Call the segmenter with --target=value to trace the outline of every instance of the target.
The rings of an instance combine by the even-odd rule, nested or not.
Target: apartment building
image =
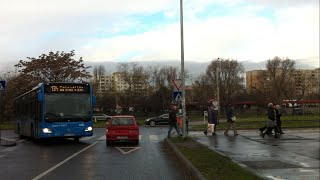
[[[130,88],[131,86],[131,91],[137,94],[145,93],[148,89],[147,77],[145,76],[138,76],[130,77],[131,84],[127,82],[125,78],[125,74],[120,72],[115,72],[114,74],[101,76],[99,83],[98,92],[102,93],[105,92],[111,91],[116,92],[124,92]]]
[[[254,92],[256,88],[257,89],[261,89],[263,87],[261,87],[262,85],[260,81],[263,80],[263,81],[267,79],[267,77],[263,77],[263,79],[261,79],[261,74],[266,70],[253,70],[251,71],[247,71],[246,74],[246,89],[248,94],[250,94]]]
[[[307,95],[314,94],[319,94],[320,75],[320,68],[313,70],[306,70],[298,69],[294,72],[295,86],[295,94],[300,95],[304,92],[302,91],[307,91],[303,94]]]
[[[299,95],[303,94],[306,96],[312,94],[319,94],[320,74],[320,68],[316,69],[296,69],[294,73],[294,93],[295,95]],[[246,74],[246,84],[247,92],[250,94],[254,92],[256,90],[258,90],[263,87],[263,83],[265,83],[269,78],[265,72],[267,71],[265,70],[255,70],[251,71],[247,71]]]

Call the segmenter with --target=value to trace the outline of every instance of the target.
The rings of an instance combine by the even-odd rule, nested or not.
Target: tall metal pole
[[[220,94],[219,90],[220,92],[219,87],[219,77],[221,66],[221,62],[218,57],[217,61],[217,65],[216,78],[217,88],[216,86],[217,90],[217,97],[218,107],[217,114],[218,112],[217,116],[217,120],[219,121],[220,111],[220,103],[219,92]]]
[[[184,46],[183,29],[183,0],[180,0],[180,20],[181,38],[181,72],[182,90],[182,99],[181,104],[182,102],[182,110],[183,128],[183,137],[186,137],[186,115],[185,98],[185,81],[184,64]]]

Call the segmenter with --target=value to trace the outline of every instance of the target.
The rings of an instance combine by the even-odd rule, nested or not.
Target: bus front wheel
[[[38,140],[35,136],[34,129],[33,128],[33,124],[31,127],[31,136],[30,134],[32,142],[34,143],[38,143]]]
[[[74,137],[74,143],[79,143],[79,139],[81,138],[77,137]]]

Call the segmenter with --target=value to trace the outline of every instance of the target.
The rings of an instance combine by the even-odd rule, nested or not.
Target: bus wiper
[[[86,121],[88,120],[83,117],[78,115],[69,114],[65,114],[67,115],[64,115],[64,117],[68,117],[79,118],[84,121]]]
[[[46,113],[46,117],[47,115],[56,117],[60,117],[60,115],[54,113],[48,112]]]

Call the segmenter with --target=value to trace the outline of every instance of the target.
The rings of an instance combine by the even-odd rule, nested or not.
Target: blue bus
[[[74,138],[74,142],[78,142],[80,137],[92,136],[93,132],[93,106],[96,100],[93,94],[92,86],[90,84],[82,83],[41,83],[29,91],[21,95],[15,99],[16,133],[22,136],[29,137],[35,140],[51,138]]]

